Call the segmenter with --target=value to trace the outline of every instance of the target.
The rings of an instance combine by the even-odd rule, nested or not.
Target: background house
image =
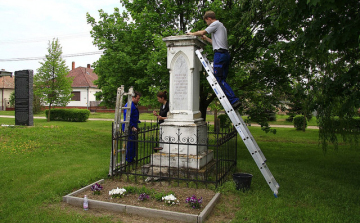
[[[0,77],[0,110],[5,110],[10,107],[10,97],[11,93],[15,90],[15,80],[14,76],[4,76]],[[2,71],[5,71],[3,68]]]
[[[87,67],[79,67],[75,68],[75,62],[72,62],[72,69],[67,76],[69,77],[73,77],[72,92],[73,96],[67,107],[84,108],[90,109],[90,107],[95,107],[101,102],[96,100],[95,93],[101,91],[93,82],[98,79],[98,77],[91,68],[90,64],[87,65]]]

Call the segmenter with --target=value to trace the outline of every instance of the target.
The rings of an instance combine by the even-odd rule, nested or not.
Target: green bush
[[[354,117],[353,120],[353,124],[355,129],[360,130],[360,117]]]
[[[265,113],[266,115],[267,120],[270,121],[276,121],[276,113],[272,111],[267,112]]]
[[[297,130],[303,130],[304,125],[305,123],[305,129],[307,126],[307,119],[303,116],[305,115],[298,115],[294,117],[293,120],[294,126],[296,129]]]
[[[293,118],[298,114],[292,113],[287,113],[288,117],[286,120],[286,121],[291,122],[293,122]],[[312,113],[308,113],[306,117],[309,122],[311,120],[313,116]]]
[[[83,109],[51,109],[50,120],[53,121],[61,121],[80,122],[84,122],[89,118],[90,112],[89,110]],[[49,109],[45,111],[46,117],[47,119],[48,117]]]
[[[226,128],[230,127],[231,123],[230,119],[229,118],[226,114],[222,114],[217,117],[220,121],[220,127],[222,128]]]
[[[353,131],[360,131],[360,117],[354,117],[351,119],[346,119],[348,120],[341,119],[338,117],[333,117],[332,120],[332,126],[335,131],[339,133],[341,132],[345,129],[350,129]]]

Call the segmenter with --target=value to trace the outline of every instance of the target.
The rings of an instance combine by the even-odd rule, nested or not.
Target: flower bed
[[[167,182],[154,182],[143,185],[137,185],[132,183],[113,180],[106,180],[100,183],[103,188],[100,195],[95,195],[91,189],[91,184],[88,188],[69,195],[79,198],[83,198],[86,194],[90,200],[95,200],[97,201],[108,202],[117,204],[128,205],[127,207],[151,208],[157,210],[162,210],[169,214],[168,212],[189,214],[193,216],[190,217],[204,216],[204,213],[209,211],[204,209],[209,209],[208,204],[213,199],[211,203],[215,203],[213,198],[216,197],[216,201],[218,197],[214,191],[207,189],[198,189],[183,187],[170,187]],[[139,197],[142,194],[132,193],[126,193],[120,198],[112,198],[108,191],[118,188],[125,188],[145,188],[149,191],[155,191],[155,194],[160,195],[166,195],[161,197],[160,201],[155,196],[150,194],[148,199],[140,200]],[[200,208],[196,209],[189,207],[188,203],[186,203],[186,199],[195,193],[198,197],[202,197],[202,204]],[[171,205],[167,205],[164,197],[172,195],[180,202]],[[91,210],[91,201],[90,201],[89,206]],[[66,195],[63,200],[66,201]],[[79,204],[80,200],[77,201]]]

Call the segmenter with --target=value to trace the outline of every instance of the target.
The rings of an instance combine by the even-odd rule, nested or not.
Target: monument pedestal
[[[182,168],[200,169],[206,165],[209,162],[213,160],[213,151],[207,151],[209,152],[205,152],[195,155],[178,154],[174,153],[157,153],[153,154],[152,159],[152,165],[155,166]]]
[[[206,124],[201,117],[201,113],[199,109],[199,105],[200,73],[202,66],[195,53],[196,49],[205,47],[205,42],[194,36],[190,36],[184,35],[182,36],[172,36],[163,39],[168,47],[167,54],[167,68],[169,69],[170,77],[169,112],[166,121],[160,125],[160,145],[163,149],[158,153],[153,154],[151,158],[151,165],[156,167],[167,168],[181,168],[199,170],[208,164],[213,158],[213,152],[207,150],[207,128]]]

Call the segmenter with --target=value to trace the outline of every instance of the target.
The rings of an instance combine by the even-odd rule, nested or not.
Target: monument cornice
[[[163,41],[166,42],[166,46],[169,47],[176,47],[191,46],[195,46],[198,48],[204,48],[206,44],[202,39],[196,36],[188,35],[181,35],[177,36],[171,36],[163,38]]]

